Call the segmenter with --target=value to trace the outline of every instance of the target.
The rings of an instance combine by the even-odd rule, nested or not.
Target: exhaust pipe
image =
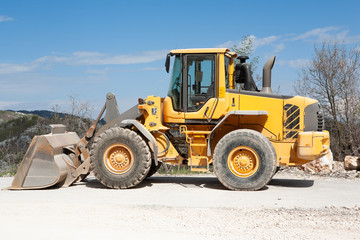
[[[263,86],[261,90],[261,92],[266,93],[273,93],[272,89],[271,88],[271,71],[273,67],[275,60],[276,57],[274,56],[268,60],[265,64],[263,68]]]

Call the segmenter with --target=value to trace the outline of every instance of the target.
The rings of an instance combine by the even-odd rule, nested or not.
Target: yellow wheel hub
[[[130,148],[123,144],[117,143],[108,147],[104,154],[103,159],[106,168],[111,172],[115,174],[123,174],[125,173],[132,167],[134,160],[133,154]]]
[[[235,175],[239,177],[248,177],[252,175],[258,170],[259,164],[259,158],[257,154],[252,148],[245,146],[239,146],[234,149],[229,153],[228,158],[228,166],[231,172]]]

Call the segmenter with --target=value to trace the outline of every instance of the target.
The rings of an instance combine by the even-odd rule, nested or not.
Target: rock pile
[[[297,168],[289,167],[281,167],[280,171],[286,173],[307,177],[315,175],[318,176],[339,178],[354,179],[360,178],[360,157],[347,156],[344,161],[333,161],[332,154],[330,151],[329,154],[319,159],[306,164],[302,166]]]
[[[344,166],[345,170],[358,170],[359,172],[360,168],[360,157],[354,156],[346,156],[344,162]]]
[[[299,168],[301,169],[308,173],[313,174],[321,172],[330,173],[332,172],[333,168],[333,155],[331,151],[329,151],[328,154],[316,160],[309,163],[305,164]]]

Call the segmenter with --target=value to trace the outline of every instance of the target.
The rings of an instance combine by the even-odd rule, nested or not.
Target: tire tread
[[[150,169],[151,161],[151,156],[149,148],[143,139],[135,132],[129,129],[118,127],[115,127],[108,129],[99,135],[94,141],[91,148],[90,155],[90,164],[95,176],[101,183],[107,187],[117,189],[124,189],[133,187],[137,185],[142,182],[145,178]],[[139,167],[139,171],[134,172],[127,181],[117,181],[108,177],[99,167],[99,161],[103,161],[97,157],[103,149],[104,145],[109,141],[118,137],[123,137],[129,141],[133,141],[138,148],[141,159],[142,163],[138,163],[143,167]],[[135,161],[138,159],[134,159]]]
[[[258,190],[265,186],[272,178],[276,170],[277,164],[276,158],[277,159],[275,150],[273,146],[269,140],[265,136],[258,132],[253,130],[247,129],[240,129],[231,132],[225,135],[218,143],[215,148],[213,157],[214,161],[214,171],[219,180],[223,185],[229,189],[233,190],[252,191]],[[240,136],[249,138],[249,141],[253,141],[256,143],[255,139],[263,144],[266,144],[266,148],[268,153],[272,155],[271,159],[267,161],[273,160],[266,164],[270,164],[270,168],[266,174],[264,179],[262,179],[261,184],[255,185],[251,187],[233,186],[229,181],[224,170],[224,166],[221,165],[220,161],[221,155],[224,151],[228,144],[230,139],[238,138]],[[263,161],[260,158],[259,161]]]

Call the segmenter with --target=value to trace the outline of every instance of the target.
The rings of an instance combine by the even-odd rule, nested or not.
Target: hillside
[[[61,118],[63,118],[69,114],[61,113],[59,113],[47,110],[33,110],[35,111],[21,110],[15,111],[11,110],[3,111],[4,112],[8,112],[11,116],[11,113],[14,113],[16,115],[26,114],[37,115],[37,116],[49,119],[53,118],[54,115],[58,115]],[[1,119],[1,115],[0,117]]]
[[[83,135],[86,130],[90,125],[90,119],[82,119],[78,117],[67,114],[60,113],[60,114],[45,110],[31,111],[24,111],[18,112],[9,110],[11,111],[0,111],[0,176],[8,174],[13,175],[16,171],[19,163],[21,162],[24,155],[34,136],[39,135],[48,134],[50,131],[50,124],[56,123],[65,125],[68,131],[73,131],[78,132],[79,136]]]
[[[0,109],[0,124],[6,123],[7,122],[21,117],[27,115],[25,114],[20,112],[10,111],[1,111]]]

